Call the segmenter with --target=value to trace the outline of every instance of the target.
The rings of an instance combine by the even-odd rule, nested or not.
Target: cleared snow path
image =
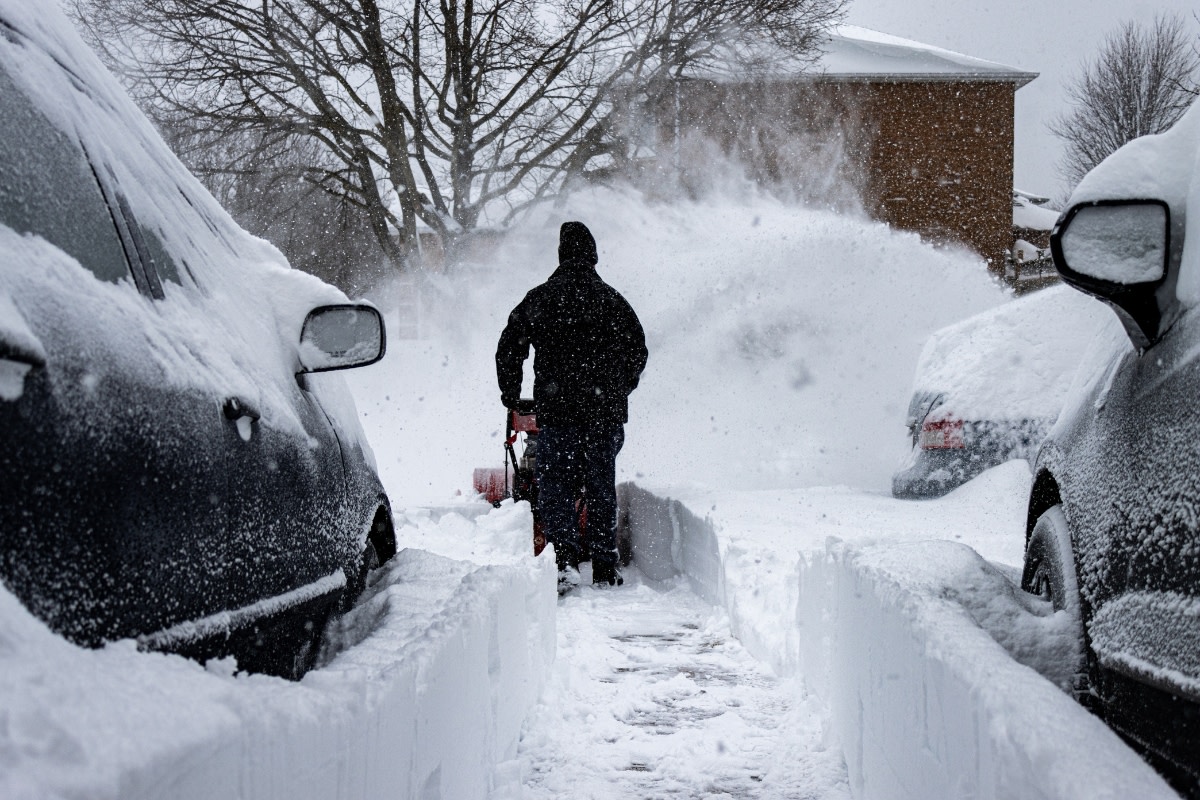
[[[829,712],[796,680],[779,681],[732,636],[727,616],[696,596],[684,583],[651,584],[630,568],[624,587],[601,590],[586,586],[560,601],[557,618],[558,654],[541,700],[526,723],[516,763],[506,765],[509,782],[498,787],[492,798],[667,798],[850,798],[849,785],[840,749],[829,737]]]

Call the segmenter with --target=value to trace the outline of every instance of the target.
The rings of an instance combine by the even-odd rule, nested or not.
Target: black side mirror
[[[1163,311],[1156,295],[1167,278],[1170,253],[1170,210],[1164,200],[1106,200],[1081,203],[1069,208],[1055,224],[1050,241],[1055,266],[1065,281],[1077,289],[1101,299],[1113,307],[1134,344],[1143,349],[1155,343],[1162,334]]]
[[[301,332],[299,354],[303,372],[319,372],[365,366],[382,360],[386,347],[386,338],[382,316],[375,307],[365,304],[320,306],[308,314]]]

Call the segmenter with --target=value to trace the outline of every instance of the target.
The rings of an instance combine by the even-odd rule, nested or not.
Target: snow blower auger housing
[[[537,440],[539,432],[533,400],[521,399],[516,409],[507,410],[504,446],[505,463],[503,468],[475,468],[473,475],[474,490],[497,508],[504,499],[529,502],[533,513],[533,543],[535,555],[540,555],[546,544],[546,540],[538,509],[538,487],[536,477]],[[581,560],[590,561],[590,547],[587,534],[587,503],[583,486],[576,491],[576,518],[579,525],[582,548]],[[624,526],[618,525],[620,561],[624,566],[629,564],[631,557],[629,530]],[[625,517],[618,508],[618,519]]]

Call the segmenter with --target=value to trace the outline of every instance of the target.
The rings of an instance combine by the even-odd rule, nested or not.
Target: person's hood
[[[581,266],[594,267],[598,262],[596,242],[589,229],[582,222],[574,221],[569,221],[562,224],[560,231],[560,240],[558,251],[560,266]]]

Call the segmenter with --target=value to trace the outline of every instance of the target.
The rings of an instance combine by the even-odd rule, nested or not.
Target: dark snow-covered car
[[[934,332],[920,356],[906,422],[911,440],[911,452],[893,477],[892,490],[894,497],[912,499],[938,497],[967,482],[989,468],[1013,459],[1031,459],[1058,415],[1080,357],[1108,313],[1102,306],[1064,286],[1053,286],[1006,303]]]
[[[1068,284],[1105,302],[1116,313],[1083,360],[1063,411],[1037,455],[1029,504],[1023,588],[1048,599],[1069,621],[1078,641],[1076,692],[1188,795],[1200,796],[1200,103],[1166,133],[1134,140],[1105,160],[1080,183],[1051,237],[1056,266]]]
[[[82,646],[133,638],[143,647],[205,658],[235,655],[242,668],[294,676],[306,669],[325,617],[360,591],[369,567],[395,552],[390,508],[343,380],[329,371],[372,363],[384,355],[384,329],[378,310],[288,266],[276,249],[242,231],[181,164],[52,4],[0,3],[0,453],[0,576],[4,587],[53,629]]]

